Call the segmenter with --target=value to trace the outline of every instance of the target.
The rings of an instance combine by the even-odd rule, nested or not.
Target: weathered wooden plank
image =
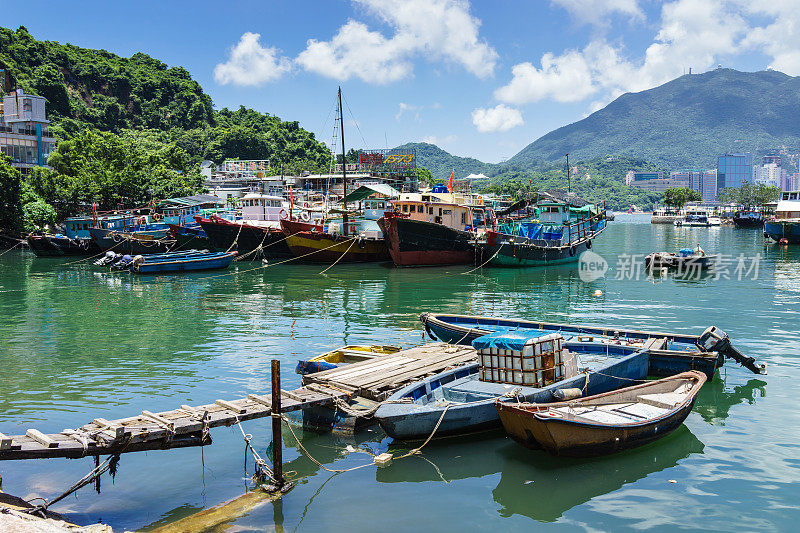
[[[102,418],[95,418],[93,421],[94,424],[101,428],[107,429],[114,433],[114,439],[120,439],[124,437],[125,432],[125,428],[115,423],[112,423]]]
[[[13,439],[9,437],[8,437],[2,433],[0,433],[0,450],[10,449],[12,445]]]
[[[39,431],[35,429],[28,429],[26,432],[26,436],[27,436],[43,445],[48,448],[55,448],[59,446],[59,443],[49,436],[44,434]]]
[[[246,412],[247,408],[232,403],[224,400],[219,399],[214,402],[218,405],[236,413],[242,414]]]

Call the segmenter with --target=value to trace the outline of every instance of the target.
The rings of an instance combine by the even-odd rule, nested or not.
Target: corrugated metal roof
[[[164,199],[157,203],[159,207],[168,207],[172,206],[181,207],[185,207],[206,204],[212,203],[215,204],[224,205],[225,201],[217,196],[203,194],[185,197]]]
[[[376,193],[391,198],[400,198],[400,192],[386,184],[364,184],[347,195],[344,201],[358,201],[369,197]]]

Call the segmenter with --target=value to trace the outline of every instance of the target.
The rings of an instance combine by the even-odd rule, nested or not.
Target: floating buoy
[[[594,294],[595,297],[599,297],[603,295],[603,293],[602,291],[598,289],[599,290],[595,290],[593,294]]]
[[[677,480],[671,479],[669,480],[668,481],[668,482],[673,484],[677,483]]]
[[[788,245],[788,239],[786,238],[781,238],[779,242],[780,245]]]

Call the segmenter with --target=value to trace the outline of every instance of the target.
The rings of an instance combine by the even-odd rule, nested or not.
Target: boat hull
[[[778,242],[782,239],[786,238],[789,244],[800,244],[800,221],[770,221],[765,223],[764,228],[764,236]]]
[[[384,239],[370,239],[357,237],[337,235],[311,231],[290,234],[286,238],[286,243],[289,249],[294,256],[304,262],[319,263],[327,264],[337,262],[356,263],[389,261],[390,257]]]
[[[539,246],[526,243],[500,243],[492,245],[485,244],[484,256],[491,258],[490,263],[495,266],[514,267],[544,266],[554,264],[564,264],[578,261],[580,254],[589,249],[590,241],[586,240],[572,246],[560,247]]]
[[[211,251],[217,251],[206,234],[201,230],[194,230],[185,227],[170,224],[170,233],[173,239],[176,241],[173,249],[177,251],[197,249],[203,249]]]
[[[496,408],[504,429],[515,441],[531,449],[543,449],[551,455],[569,457],[589,457],[610,454],[648,444],[666,436],[682,425],[693,408],[699,387],[696,387],[689,400],[662,416],[639,423],[615,425],[583,422],[550,416],[511,404],[496,403]]]
[[[400,217],[387,213],[378,223],[388,243],[389,252],[394,263],[398,266],[432,266],[439,265],[472,264],[477,262],[479,251],[475,244],[475,234],[455,229],[439,224]]]
[[[435,432],[436,437],[467,434],[500,427],[500,421],[495,405],[496,396],[478,401],[448,404],[447,411],[441,403],[425,405],[420,405],[413,403],[391,403],[393,399],[400,399],[420,384],[413,384],[395,393],[376,411],[375,418],[389,437],[399,440],[419,440],[426,439]],[[603,368],[601,372],[591,372],[588,377],[585,373],[538,389],[529,389],[530,393],[521,393],[520,400],[533,403],[543,403],[555,401],[554,389],[581,388],[591,395],[605,392],[629,385],[632,380],[642,379],[646,376],[648,365],[648,355],[645,351],[626,356]],[[449,372],[477,371],[478,363]],[[442,381],[448,371],[426,379],[425,382]]]
[[[516,329],[547,330],[564,333],[572,333],[578,335],[597,335],[607,337],[619,335],[629,338],[637,338],[646,341],[652,338],[666,338],[672,342],[694,345],[698,339],[693,336],[681,336],[658,332],[650,332],[593,326],[585,326],[511,319],[456,315],[435,315],[424,312],[420,317],[426,332],[432,337],[443,342],[465,345],[471,345],[472,341],[481,336],[503,329]],[[716,370],[724,364],[724,357],[718,353],[692,352],[682,352],[671,350],[653,350],[650,355],[648,375],[657,376],[670,375],[690,370],[697,370],[705,373],[708,380],[713,379]],[[439,316],[450,320],[441,320]]]
[[[92,238],[101,251],[107,251],[112,250],[118,253],[133,255],[141,255],[167,252],[174,243],[174,240],[158,240],[150,238],[137,238],[130,234],[118,232],[112,230],[100,228],[88,228]]]
[[[134,263],[132,270],[137,273],[142,274],[151,274],[174,273],[219,269],[223,269],[230,266],[237,254],[236,252],[220,253],[204,255],[179,257],[171,261],[169,257],[161,258],[154,262],[146,262],[139,264]]]
[[[291,252],[286,244],[283,232],[275,228],[267,228],[230,222],[223,219],[208,219],[202,218],[198,221],[208,237],[212,246],[216,249],[238,251],[241,258],[255,260],[291,257]],[[260,247],[257,252],[251,253]]]
[[[732,220],[735,226],[741,228],[761,228],[764,226],[765,222],[763,218],[751,217],[740,217],[734,216]]]
[[[27,237],[27,242],[31,250],[39,257],[85,256],[94,255],[102,251],[91,238],[85,238],[71,239],[65,236],[60,237],[45,235],[31,235]]]

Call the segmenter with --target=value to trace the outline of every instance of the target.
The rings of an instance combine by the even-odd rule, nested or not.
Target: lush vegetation
[[[92,203],[104,208],[138,205],[150,199],[192,194],[203,189],[198,174],[200,161],[208,159],[220,164],[225,159],[270,159],[273,173],[321,172],[329,168],[330,152],[296,121],[284,121],[275,116],[245,108],[213,110],[211,99],[183,68],[169,66],[142,53],[124,58],[103,50],[92,50],[50,41],[36,41],[23,26],[15,31],[0,27],[0,68],[4,68],[24,91],[46,97],[48,117],[60,143],[48,161],[53,170],[38,169],[22,184],[18,174],[2,176],[3,183],[16,180],[16,187],[3,185],[0,227],[20,229],[11,222],[21,220],[23,206],[13,191],[27,187],[43,202],[51,205],[59,217],[70,215]],[[41,221],[48,218],[38,205],[27,210]]]
[[[619,210],[633,206],[648,209],[659,200],[660,194],[625,185],[625,175],[630,170],[661,170],[657,166],[644,161],[626,157],[602,157],[571,166],[569,182],[564,164],[539,165],[536,170],[509,170],[476,184],[485,192],[501,195],[507,195],[519,199],[533,191],[558,190],[566,191],[568,188],[582,198],[591,202],[606,202],[607,208]]]
[[[797,127],[800,115],[800,77],[792,77],[776,71],[765,71],[749,73],[726,69],[719,69],[701,74],[686,75],[655,88],[637,93],[624,94],[602,109],[579,121],[550,132],[529,145],[509,160],[510,164],[531,167],[543,162],[560,160],[566,152],[576,160],[585,160],[611,153],[639,157],[673,169],[681,167],[715,168],[718,156],[726,152],[749,151],[759,155],[759,148],[768,149],[784,146],[794,153],[800,152],[800,131]]]
[[[724,203],[734,203],[742,206],[746,209],[760,206],[764,204],[776,201],[780,198],[781,188],[773,186],[768,186],[762,183],[757,184],[747,183],[743,183],[741,187],[737,188],[726,188],[719,192],[719,200]]]
[[[700,192],[689,188],[667,188],[663,194],[663,201],[665,205],[678,209],[681,209],[687,202],[698,202],[702,201],[702,196]]]

